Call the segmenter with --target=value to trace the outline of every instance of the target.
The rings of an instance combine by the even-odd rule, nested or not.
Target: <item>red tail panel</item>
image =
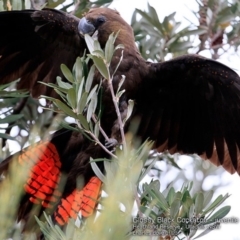
[[[63,225],[67,223],[70,217],[76,219],[79,212],[81,212],[81,213],[83,217],[87,217],[91,215],[96,207],[97,203],[101,190],[101,182],[98,178],[94,176],[89,181],[82,190],[78,190],[76,189],[69,195],[64,199],[62,199],[60,205],[59,205],[55,214],[55,218],[57,222],[59,225]]]
[[[19,156],[19,162],[23,164],[24,163],[29,163],[34,164],[30,171],[28,180],[24,187],[26,192],[32,196],[28,199],[32,202],[38,204],[42,204],[44,208],[51,207],[51,202],[55,202],[57,199],[56,197],[62,195],[56,188],[60,178],[60,170],[61,164],[60,160],[59,155],[56,148],[52,143],[48,142],[41,142],[34,146],[30,147]]]

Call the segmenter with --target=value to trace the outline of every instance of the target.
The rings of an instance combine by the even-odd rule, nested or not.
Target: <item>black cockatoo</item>
[[[115,92],[123,74],[126,78],[121,88],[126,90],[118,102],[122,116],[124,118],[129,98],[135,101],[134,110],[130,120],[134,118],[139,118],[139,126],[137,132],[138,137],[143,141],[148,138],[154,141],[154,148],[159,151],[168,150],[172,153],[178,152],[187,154],[196,153],[218,165],[222,165],[229,173],[240,172],[240,77],[228,67],[218,62],[195,55],[186,55],[169,61],[158,63],[151,63],[142,58],[135,43],[133,30],[124,20],[117,11],[106,8],[91,9],[82,19],[53,9],[13,11],[0,13],[0,84],[22,78],[16,87],[20,89],[28,89],[33,96],[37,97],[42,94],[55,97],[58,95],[50,88],[37,82],[54,83],[57,75],[63,77],[59,65],[63,63],[71,69],[77,57],[82,56],[86,48],[86,44],[83,35],[96,33],[101,46],[104,47],[110,34],[119,32],[115,44],[124,44],[123,59],[113,79],[113,85]],[[34,164],[25,187],[25,192],[19,205],[18,217],[25,220],[29,217],[32,204],[42,204],[42,210],[53,207],[53,217],[59,225],[67,223],[69,217],[75,218],[80,210],[83,216],[88,216],[93,210],[101,188],[101,181],[94,175],[89,163],[89,157],[98,158],[109,157],[100,147],[79,133],[64,129],[56,132],[50,141],[37,143],[21,153],[18,162],[33,161]],[[101,123],[104,130],[110,138],[114,138],[120,143],[117,117],[108,86],[103,84],[103,96],[102,103],[104,107],[101,119]],[[115,52],[111,64],[111,71],[115,70],[121,56],[121,50]],[[2,172],[7,170],[12,158],[11,156],[0,164],[0,168]],[[67,177],[65,188],[60,191],[58,186],[64,173]],[[97,84],[102,79],[97,69],[94,76],[94,83]],[[77,177],[83,177],[82,186],[77,186],[76,181]]]

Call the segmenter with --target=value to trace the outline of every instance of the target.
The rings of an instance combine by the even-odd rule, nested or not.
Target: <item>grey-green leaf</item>
[[[57,99],[55,99],[54,102],[55,105],[60,109],[67,115],[76,119],[77,117],[77,115],[64,103]]]
[[[92,54],[91,58],[93,59],[94,63],[98,70],[105,79],[110,80],[110,76],[109,71],[103,59],[96,56],[93,56]]]
[[[87,92],[89,92],[91,88],[92,84],[95,71],[95,67],[94,65],[92,66],[91,67],[86,81],[85,90]]]
[[[229,206],[224,206],[215,213],[208,219],[207,220],[207,221],[203,223],[205,224],[209,224],[215,222],[217,221],[215,220],[219,220],[221,219],[227,215],[231,209],[231,207]]]
[[[72,73],[69,69],[65,64],[61,64],[61,70],[63,74],[68,81],[72,83],[74,82],[74,79]]]

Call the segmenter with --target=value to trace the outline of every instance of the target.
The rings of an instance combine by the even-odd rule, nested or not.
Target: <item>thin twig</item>
[[[92,119],[94,122],[94,123],[99,125],[99,129],[103,136],[104,136],[105,140],[109,141],[109,138],[105,132],[102,128],[100,124],[97,120],[95,116],[96,115],[92,115]]]
[[[112,97],[112,98],[114,105],[117,115],[119,126],[120,131],[122,140],[123,148],[124,149],[126,149],[126,143],[124,130],[124,126],[121,116],[120,111],[118,105],[118,100],[117,102],[113,87],[111,79],[110,81],[108,80],[110,90]]]
[[[92,137],[95,142],[106,152],[112,157],[116,159],[117,159],[117,156],[115,155],[104,146],[99,140],[92,132],[88,131],[85,130],[86,133],[91,137]],[[77,120],[77,124],[80,129],[82,129],[82,125],[81,127],[80,125]]]
[[[117,159],[117,156],[115,155],[105,147],[93,133],[89,132],[87,132],[95,141],[98,145],[100,145],[101,148],[105,151],[111,156],[112,156],[112,157]]]

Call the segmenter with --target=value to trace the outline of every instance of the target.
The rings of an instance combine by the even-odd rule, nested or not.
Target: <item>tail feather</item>
[[[101,188],[102,182],[98,178],[94,176],[89,181],[82,190],[75,189],[72,193],[65,198],[62,199],[54,215],[55,220],[56,220],[59,225],[63,225],[67,223],[70,217],[71,218],[76,219],[78,214],[79,214],[79,211],[83,217],[88,217],[92,215],[98,203],[98,200],[101,192]]]
[[[59,182],[61,173],[60,174],[61,163],[59,155],[55,146],[50,142],[41,142],[36,145],[29,148],[25,151],[19,156],[19,162],[22,164],[31,162],[33,166],[30,171],[28,179],[24,187],[26,193],[30,194],[29,200],[34,203],[37,204],[41,203],[44,207],[49,206],[49,201],[56,199],[49,196],[53,196],[54,192],[56,194],[55,190]]]
[[[25,192],[20,201],[18,211],[18,220],[22,219],[26,222],[26,226],[25,230],[32,228],[34,219],[33,215],[41,216],[43,210],[52,215],[56,222],[60,225],[66,224],[70,218],[76,219],[79,213],[84,217],[90,216],[96,208],[101,191],[101,182],[94,174],[89,164],[89,157],[97,158],[105,156],[101,148],[97,146],[82,135],[78,133],[63,129],[55,133],[50,141],[42,141],[28,148],[15,156],[11,156],[0,164],[0,172],[8,173],[8,169],[12,160],[17,159],[21,167],[29,169],[26,181],[23,188]],[[78,179],[82,179],[81,184]]]

